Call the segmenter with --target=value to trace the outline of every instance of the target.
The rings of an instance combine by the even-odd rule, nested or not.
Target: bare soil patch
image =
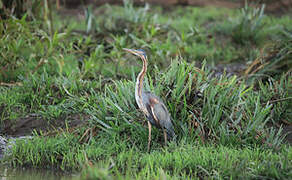
[[[62,129],[66,127],[67,126],[71,128],[75,127],[82,124],[86,123],[89,118],[89,116],[85,115],[75,114],[60,118],[52,120],[45,119],[39,116],[34,114],[31,114],[24,117],[20,118],[16,120],[8,120],[4,121],[4,126],[2,130],[1,131],[2,134],[15,137],[27,135],[31,135],[34,131],[39,132],[46,132],[58,129]]]
[[[286,125],[288,126],[283,126],[283,130],[282,134],[285,134],[286,135],[285,140],[285,142],[290,144],[291,146],[292,144],[292,125]]]

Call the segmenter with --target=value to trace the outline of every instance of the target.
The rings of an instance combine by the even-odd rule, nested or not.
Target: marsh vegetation
[[[44,6],[39,12],[27,11],[23,16],[17,17],[12,14],[1,17],[0,26],[0,135],[33,135],[33,139],[17,140],[1,162],[13,166],[44,168],[54,168],[72,172],[81,172],[81,179],[141,179],[232,178],[237,179],[241,178],[258,179],[264,178],[279,179],[289,179],[292,175],[292,149],[289,143],[289,136],[292,119],[292,33],[291,14],[277,16],[264,14],[264,6],[254,7],[246,6],[240,9],[235,9],[204,7],[177,7],[169,10],[147,4],[141,7],[134,7],[131,2],[125,1],[123,6],[104,5],[97,8],[90,6],[77,12],[63,9],[57,11],[51,6]],[[145,88],[152,91],[163,99],[173,119],[177,139],[164,147],[160,130],[153,128],[152,150],[147,154],[147,125],[145,117],[137,108],[134,96],[135,78],[141,67],[140,61],[124,52],[124,48],[143,48],[147,52],[149,60],[149,69],[145,82]]]

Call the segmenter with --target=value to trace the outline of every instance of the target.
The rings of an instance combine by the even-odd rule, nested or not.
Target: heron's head
[[[147,56],[145,51],[141,49],[136,50],[134,49],[130,49],[124,48],[122,49],[133,54],[140,57],[141,58],[145,58],[146,60]]]

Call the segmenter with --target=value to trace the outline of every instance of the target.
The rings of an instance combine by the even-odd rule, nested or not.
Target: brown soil
[[[212,71],[214,72],[214,76],[219,76],[223,74],[225,72],[227,76],[238,75],[236,76],[241,76],[245,69],[246,69],[246,65],[243,63],[231,63],[227,64],[218,64],[214,67],[211,67]]]
[[[27,135],[31,135],[34,131],[37,132],[44,132],[44,133],[55,130],[65,128],[68,124],[68,127],[72,128],[82,124],[86,123],[89,118],[87,115],[83,115],[75,114],[65,117],[54,120],[48,120],[34,114],[32,114],[25,117],[20,118],[14,121],[10,120],[8,120],[4,121],[4,126],[2,130],[1,129],[1,134],[2,134],[15,137]]]
[[[291,146],[292,144],[292,125],[286,125],[288,126],[283,126],[283,129],[282,134],[285,134],[286,135],[285,140],[285,142],[290,144]]]
[[[88,121],[89,117],[88,115],[84,115],[74,114],[66,117],[53,120],[50,121],[40,117],[34,114],[32,114],[25,117],[17,119],[16,121],[6,120],[8,121],[4,122],[4,126],[0,134],[4,134],[6,136],[18,137],[21,136],[32,135],[33,132],[37,132],[37,133],[41,132],[48,135],[53,134],[55,134],[56,130],[65,129],[68,125],[68,128],[73,129],[76,127],[86,123]],[[283,129],[282,134],[286,136],[284,140],[284,142],[289,144],[292,145],[292,124],[283,124]]]

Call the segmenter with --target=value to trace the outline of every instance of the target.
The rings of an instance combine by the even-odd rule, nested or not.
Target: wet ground
[[[61,117],[57,119],[51,120],[46,119],[36,114],[31,114],[24,117],[14,120],[13,121],[9,120],[4,121],[3,126],[0,130],[1,130],[2,135],[6,135],[14,137],[24,136],[28,135],[32,135],[32,131],[35,130],[38,132],[42,131],[44,132],[52,130],[54,130],[66,127],[66,126],[71,127],[75,127],[82,124],[86,122],[89,117],[87,115],[77,114],[73,114],[65,117]]]
[[[74,114],[67,116],[61,117],[57,119],[51,120],[50,121],[36,114],[31,114],[24,117],[19,118],[13,121],[9,120],[4,121],[3,125],[0,129],[1,132],[0,137],[0,160],[8,139],[11,138],[18,138],[16,137],[24,138],[33,135],[33,132],[41,132],[45,135],[54,134],[54,132],[66,127],[69,127],[73,129],[79,126],[87,123],[90,117],[84,114]],[[228,76],[236,75],[238,76],[242,76],[244,72],[247,67],[244,63],[231,63],[229,64],[218,64],[215,66],[211,66],[209,67],[213,73],[213,76],[218,77],[224,73]],[[288,122],[282,124],[282,134],[286,136],[284,142],[292,145],[292,124]],[[279,129],[280,125],[278,126],[274,126]]]
[[[66,180],[77,179],[78,175],[69,175],[65,173],[59,171],[53,170],[30,169],[24,168],[18,168],[20,169],[6,167],[4,166],[0,166],[0,180]]]
[[[27,139],[31,138],[34,133],[42,132],[43,135],[52,135],[57,133],[60,129],[64,129],[65,127],[69,127],[72,129],[77,128],[75,127],[80,126],[85,123],[86,123],[89,117],[87,115],[79,114],[73,114],[66,117],[61,117],[57,119],[50,121],[35,114],[31,114],[24,117],[19,118],[15,120],[8,120],[4,121],[3,125],[0,129],[1,134],[0,135],[0,160],[2,159],[4,154],[9,148],[9,146],[12,146],[17,139]]]
[[[0,139],[0,160],[5,150],[8,146],[8,139],[12,137],[19,137],[21,138],[30,136],[34,130],[39,131],[44,131],[44,132],[64,127],[67,122],[70,127],[75,127],[81,124],[86,122],[89,117],[85,115],[81,115],[77,114],[67,117],[61,118],[49,123],[46,119],[34,114],[31,114],[20,118],[15,121],[8,121],[4,122],[4,126],[1,130]],[[50,180],[57,179],[73,179],[74,177],[65,174],[57,171],[51,170],[24,169],[17,169],[0,166],[0,180],[7,180],[12,179],[19,180],[28,180],[46,179]],[[228,73],[234,75],[234,74],[239,75],[246,67],[242,64],[234,64],[228,65],[219,65],[213,69],[215,75],[221,75],[224,70]],[[292,124],[285,124],[281,127],[283,128],[282,134],[286,135],[285,142],[286,143],[292,144]],[[68,14],[71,14],[75,9],[68,10]],[[84,11],[81,8],[79,12]],[[225,3],[225,7],[229,7]],[[203,2],[207,3],[208,1]],[[206,4],[201,5],[205,6]]]

